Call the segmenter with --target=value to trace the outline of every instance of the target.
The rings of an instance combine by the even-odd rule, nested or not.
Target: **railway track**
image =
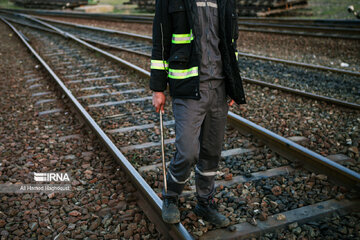
[[[2,133],[0,151],[0,239],[7,239],[111,239],[120,238],[120,231],[125,239],[133,236],[136,240],[141,234],[141,238],[159,239],[160,235],[136,202],[136,191],[124,172],[120,170],[118,165],[89,129],[84,127],[84,123],[76,114],[72,113],[73,108],[64,101],[62,92],[57,91],[56,84],[17,36],[9,27],[0,20],[1,43],[0,54],[2,56],[0,69],[1,112],[0,116]],[[8,193],[4,187],[7,183],[28,184],[40,186],[45,183],[34,182],[32,172],[40,172],[67,173],[72,181],[65,185],[71,185],[72,191],[62,192],[31,192],[20,191],[15,194],[13,188]],[[51,182],[51,187],[59,186],[59,182]]]
[[[236,238],[257,235],[294,222],[304,222],[306,218],[296,218],[290,217],[306,211],[308,219],[331,214],[330,208],[342,209],[351,208],[357,204],[357,200],[347,200],[339,201],[333,200],[335,194],[342,194],[336,190],[331,191],[325,175],[316,175],[292,168],[284,157],[300,164],[306,169],[323,172],[331,179],[357,190],[360,179],[359,174],[275,134],[230,112],[228,119],[231,126],[227,129],[225,145],[225,149],[222,154],[227,165],[236,160],[257,157],[263,168],[253,166],[246,173],[240,166],[222,166],[219,175],[219,186],[217,195],[221,208],[232,221],[232,232],[214,229],[196,218],[189,211],[193,202],[193,188],[188,185],[188,191],[181,201],[183,212],[182,218],[185,226],[196,237],[213,239],[213,237]],[[138,79],[138,74],[149,77],[148,72],[115,56],[79,39],[72,34],[51,25],[29,17],[38,27],[51,29],[50,33],[21,27],[21,32],[16,31],[18,35],[30,49],[27,38],[39,53],[31,50],[46,68],[89,125],[98,135],[127,173],[134,184],[145,197],[144,201],[154,207],[154,212],[147,214],[151,220],[160,216],[160,200],[147,183],[158,191],[161,187],[161,178],[157,177],[159,157],[158,151],[159,139],[156,126],[156,116],[149,101],[151,99],[149,91],[145,89],[147,84],[146,78]],[[268,219],[286,218],[267,228],[255,227],[242,222],[241,214],[253,220],[261,212],[266,213],[258,201],[250,202],[252,206],[250,213],[240,204],[234,204],[234,196],[241,194],[241,198],[249,197],[254,189],[261,188],[262,185],[266,186],[262,191],[265,195],[258,195],[265,203],[277,205],[268,211],[272,216]],[[294,197],[289,184],[290,189],[281,188],[281,181],[284,185],[293,178],[297,178],[296,182],[311,182],[315,196],[312,201],[300,202]],[[165,226],[160,222],[159,230],[173,236],[185,238],[190,237],[182,225]],[[170,115],[164,120],[167,126],[167,157],[170,158],[173,147],[173,120]],[[118,63],[127,64],[130,69],[137,71],[135,74],[122,67],[116,66],[98,56],[99,53]],[[292,207],[282,207],[280,212],[277,196],[282,195],[292,202]],[[148,183],[143,180],[135,169],[142,173]],[[331,194],[318,195],[324,189]],[[261,139],[266,145],[256,143],[256,139]],[[239,135],[239,131],[243,131],[245,135]],[[145,206],[144,211],[152,210]],[[244,178],[239,173],[249,177]],[[268,202],[267,197],[273,199]],[[167,227],[171,227],[170,233]],[[250,133],[254,136],[249,138]],[[96,54],[90,52],[95,50]]]
[[[264,23],[285,24],[299,25],[314,26],[323,26],[334,27],[339,26],[337,27],[355,28],[359,28],[359,21],[355,20],[347,20],[325,19],[310,19],[288,18],[264,18],[244,17],[239,17],[239,22],[249,22]]]
[[[258,32],[278,34],[282,34],[302,36],[321,37],[334,38],[355,39],[359,39],[359,28],[334,27],[322,26],[313,26],[284,24],[268,23],[241,22],[239,22],[239,31],[245,31]]]
[[[338,27],[355,28],[359,28],[359,20],[346,20],[324,19],[309,19],[287,18],[276,18],[272,17],[270,18],[248,17],[239,17],[239,22],[245,22],[268,23],[272,23],[279,24],[290,23],[294,25],[321,26]],[[38,15],[58,16],[83,18],[87,18],[94,17],[98,19],[102,19],[114,21],[128,21],[151,22],[154,14],[146,14],[142,15],[138,14],[134,15],[128,14],[124,15],[120,14],[97,14],[76,12],[36,10],[27,10],[23,9],[21,10],[16,10],[16,12],[20,12]]]
[[[359,21],[355,20],[312,20],[290,19],[289,21],[285,20],[275,19],[270,18],[265,20],[261,18],[240,18],[238,23],[240,31],[260,32],[265,33],[316,37],[336,38],[351,39],[360,39]],[[153,15],[127,15],[105,14],[99,14],[77,13],[57,11],[29,10],[10,10],[12,11],[30,14],[43,15],[47,16],[70,17],[104,20],[111,21],[121,21],[148,24],[152,24]]]
[[[285,91],[320,100],[356,109],[360,109],[358,96],[358,81],[360,76],[360,72],[357,72],[334,68],[291,61],[261,56],[239,52],[239,66],[246,82]],[[92,27],[60,21],[38,18],[56,25],[59,28],[74,34],[86,41],[97,44],[101,46],[132,53],[146,57],[150,57],[152,44],[150,37],[107,29]],[[329,76],[327,72],[337,73]],[[350,77],[344,79],[343,74]],[[319,79],[324,79],[324,81],[319,81]],[[315,69],[310,71],[306,69]],[[314,91],[313,89],[319,89]]]

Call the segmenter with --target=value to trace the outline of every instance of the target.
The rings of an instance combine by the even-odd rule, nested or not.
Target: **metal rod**
[[[161,139],[161,145],[162,163],[164,183],[164,188],[166,194],[167,192],[167,187],[166,170],[165,156],[164,141],[164,134],[163,125],[162,110],[160,109],[159,113],[160,117],[160,121]]]

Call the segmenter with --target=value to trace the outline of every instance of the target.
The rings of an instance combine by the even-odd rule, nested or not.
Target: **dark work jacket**
[[[153,26],[153,47],[151,61],[151,68],[150,89],[158,92],[166,90],[168,83],[170,88],[170,95],[174,98],[200,99],[199,82],[199,68],[201,57],[199,19],[195,0],[156,0],[156,11]],[[245,96],[239,71],[236,56],[236,41],[238,37],[236,6],[235,0],[218,0],[218,5],[220,49],[226,86],[226,91],[229,97],[239,104],[245,103]]]

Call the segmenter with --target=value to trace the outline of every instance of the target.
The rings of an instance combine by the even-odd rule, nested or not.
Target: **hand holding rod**
[[[167,187],[166,170],[165,156],[164,143],[164,135],[163,124],[162,111],[161,108],[159,112],[160,118],[160,122],[161,140],[161,146],[162,162],[164,186],[165,193],[167,193]]]

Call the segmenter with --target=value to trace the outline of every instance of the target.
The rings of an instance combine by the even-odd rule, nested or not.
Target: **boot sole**
[[[175,224],[180,222],[180,219],[175,219],[169,220],[165,218],[162,216],[163,221],[170,224]]]
[[[220,228],[226,227],[230,225],[230,221],[227,219],[228,221],[226,223],[222,224],[217,224],[210,221],[199,212],[198,212],[196,208],[193,211],[197,216],[202,218],[205,221],[210,223],[214,225],[215,227]]]
[[[176,221],[166,221],[164,218],[163,220],[164,222],[170,224],[176,224],[180,222],[181,221],[174,220]]]
[[[205,219],[204,217],[203,220],[214,225],[216,228],[221,228],[228,227],[230,225],[230,221],[226,223],[222,224],[216,224],[210,221]]]

